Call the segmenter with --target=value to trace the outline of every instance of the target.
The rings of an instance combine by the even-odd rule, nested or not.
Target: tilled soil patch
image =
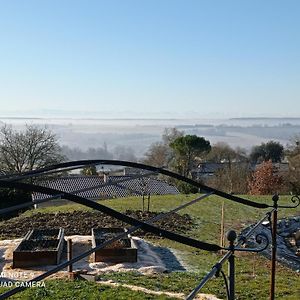
[[[3,239],[7,239],[23,237],[30,229],[50,229],[62,227],[65,231],[65,235],[91,235],[91,228],[108,227],[129,227],[131,226],[100,212],[86,211],[72,211],[74,212],[52,213],[37,213],[27,217],[21,216],[3,222],[0,227],[0,237]],[[190,216],[186,214],[182,215],[174,213],[166,218],[155,223],[155,225],[166,230],[172,231],[183,234],[189,231],[194,225],[194,224]],[[159,214],[155,212],[147,212],[127,210],[125,214],[139,220],[147,220],[152,218]],[[134,235],[142,237],[147,236],[153,237],[154,235],[139,230]]]

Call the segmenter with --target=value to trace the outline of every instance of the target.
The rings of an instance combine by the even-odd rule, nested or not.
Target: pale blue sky
[[[90,1],[62,0],[34,1],[0,0],[0,93],[1,105],[0,112],[49,109],[56,110],[111,112],[130,117],[165,115],[171,117],[192,113],[200,117],[270,116],[300,116],[300,1],[259,0],[255,1],[227,1],[125,0]]]

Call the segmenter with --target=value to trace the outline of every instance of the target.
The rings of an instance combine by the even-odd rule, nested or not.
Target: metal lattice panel
[[[140,179],[134,178],[132,180],[130,176],[110,176],[108,181],[111,185],[100,186],[105,183],[103,178],[99,176],[68,176],[40,182],[39,185],[63,191],[64,192],[72,193],[78,190],[86,190],[81,192],[77,193],[78,196],[91,199],[98,199],[113,198],[126,197],[130,195],[137,196],[144,194],[156,195],[179,194],[178,188],[160,180],[151,178]],[[34,193],[32,196],[33,202],[48,197],[46,194]],[[117,183],[122,180],[124,182]]]

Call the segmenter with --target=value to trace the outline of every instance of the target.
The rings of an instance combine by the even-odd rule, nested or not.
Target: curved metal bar
[[[55,195],[63,195],[63,198],[86,206],[95,209],[113,217],[131,225],[135,226],[139,226],[145,231],[150,232],[156,235],[164,237],[168,239],[173,240],[192,247],[208,251],[218,251],[222,249],[220,246],[200,241],[171,232],[146,223],[121,213],[113,209],[88,199],[75,195],[63,192],[53,189],[35,185],[17,182],[12,182],[8,181],[0,180],[0,187],[15,188],[27,191],[34,191],[46,194]]]
[[[299,195],[295,195],[291,197],[290,201],[296,205],[289,206],[279,205],[276,207],[281,208],[295,208],[299,206],[300,204],[300,199]]]
[[[221,269],[220,272],[224,281],[225,288],[226,292],[227,300],[230,300],[230,294],[228,282],[225,274]]]
[[[27,174],[31,176],[34,174],[38,176],[38,175],[42,174],[47,171],[50,171],[54,169],[71,167],[73,166],[97,165],[115,165],[129,167],[146,170],[159,173],[179,180],[185,182],[194,186],[206,192],[213,192],[214,194],[232,201],[246,205],[262,209],[273,207],[263,203],[259,203],[223,192],[213,188],[207,186],[195,181],[191,179],[165,169],[155,167],[144,164],[126,161],[114,160],[83,160],[81,161],[66,162],[64,163],[58,164],[30,172],[26,172],[19,176],[17,180],[26,179]],[[13,178],[7,180],[12,181],[15,179]]]
[[[232,254],[231,250],[229,250],[212,268],[211,270],[200,282],[191,292],[187,297],[186,300],[190,300],[194,299],[200,290],[205,286],[207,282],[211,279],[218,273],[219,273],[223,265],[229,258]],[[258,227],[261,223],[267,219],[268,219],[271,214],[275,209],[270,210],[272,211],[266,213],[264,217],[260,219],[252,229],[244,235],[239,237],[237,243],[238,244],[234,247],[238,247],[242,245],[250,235],[254,234],[253,233]]]
[[[230,252],[229,250],[212,268],[210,272],[206,274],[204,278],[201,281],[190,293],[185,299],[187,300],[191,300],[195,298],[198,293],[205,285],[205,284],[217,274],[221,271],[222,267],[222,266],[228,259],[232,254],[231,250]]]
[[[153,175],[158,174],[155,172],[149,172],[149,173],[133,176],[132,177],[109,182],[96,185],[90,187],[72,191],[72,194],[76,194],[92,190],[96,188],[98,188],[115,185],[122,183],[127,182],[131,180],[142,178]],[[1,215],[20,209],[22,209],[30,207],[34,204],[38,204],[46,202],[52,200],[56,199],[60,199],[63,195],[63,191],[60,195],[57,195],[49,197],[34,201],[35,202],[32,201],[9,207],[8,208],[0,209],[0,215]]]
[[[26,179],[39,176],[41,175],[45,176],[53,174],[62,172],[66,172],[79,169],[90,166],[88,165],[83,165],[81,166],[79,165],[71,167],[58,168],[52,169],[48,171],[43,171],[40,173],[36,173],[35,171],[39,170],[43,170],[46,168],[42,168],[30,171],[26,171],[21,173],[14,173],[2,175],[0,176],[0,180],[2,179],[6,180],[15,181]],[[92,166],[94,165],[89,165]]]
[[[258,227],[267,219],[271,224],[271,215],[274,211],[276,209],[272,209],[272,210],[266,213],[265,216],[258,221],[245,235],[241,235],[238,237],[238,241],[236,246],[239,246],[245,243],[248,237],[253,234]]]
[[[57,272],[70,265],[75,263],[98,250],[103,248],[108,245],[124,237],[129,234],[131,234],[142,227],[140,226],[135,226],[130,228],[125,232],[119,234],[111,239],[104,242],[97,246],[92,248],[68,261],[61,263],[53,268],[38,276],[28,281],[29,282],[35,282],[40,281]],[[161,213],[158,215],[146,221],[146,223],[151,223],[156,222],[180,210],[196,203],[206,198],[212,194],[209,193],[196,198],[170,211],[165,213]],[[21,291],[26,289],[27,286],[19,286],[0,295],[0,300],[5,299]]]
[[[235,247],[234,251],[249,252],[253,252],[258,253],[263,251],[267,249],[270,244],[270,243],[269,239],[267,235],[263,233],[258,233],[255,237],[256,242],[259,244],[260,244],[264,243],[262,247],[260,248],[245,248]]]

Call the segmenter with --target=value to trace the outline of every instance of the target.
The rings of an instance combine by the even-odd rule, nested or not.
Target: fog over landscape
[[[288,145],[293,137],[300,134],[300,118],[245,118],[211,119],[120,119],[74,118],[62,118],[44,117],[24,118],[7,116],[0,118],[1,125],[7,124],[12,126],[16,129],[22,129],[27,124],[33,124],[39,126],[45,126],[56,134],[62,146],[67,146],[66,150],[70,159],[79,159],[90,158],[101,155],[104,158],[127,159],[142,158],[144,154],[152,143],[159,141],[165,128],[170,128],[174,127],[188,134],[194,134],[205,137],[213,144],[217,142],[225,142],[234,147],[242,147],[249,151],[253,146],[270,140],[278,141],[284,145]],[[99,152],[91,152],[86,154],[89,148],[98,148]],[[70,149],[75,149],[75,152],[70,153]],[[80,154],[80,151],[85,152]]]

